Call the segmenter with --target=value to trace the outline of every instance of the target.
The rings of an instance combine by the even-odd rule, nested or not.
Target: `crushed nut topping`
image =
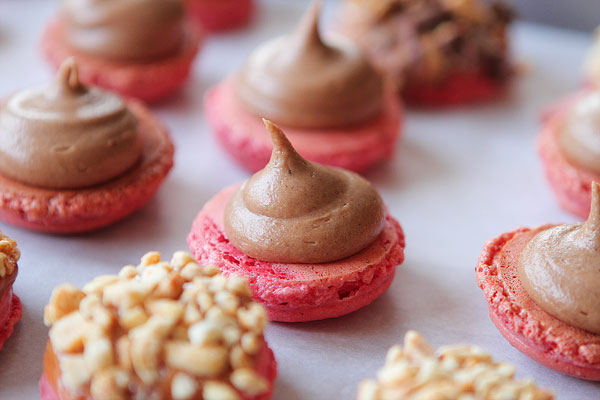
[[[17,266],[17,262],[20,257],[20,252],[17,247],[17,243],[12,239],[6,236],[0,231],[0,278],[2,278],[13,273]]]
[[[68,283],[55,288],[44,314],[44,323],[51,328],[49,334],[50,342],[58,359],[63,386],[74,395],[91,394],[93,398],[130,400],[137,393],[152,394],[152,390],[171,390],[169,397],[177,400],[196,399],[237,399],[265,394],[269,389],[271,384],[254,370],[257,355],[264,344],[263,332],[267,319],[265,309],[253,301],[248,283],[240,277],[225,278],[215,266],[199,266],[188,252],[176,252],[170,262],[161,261],[160,253],[150,252],[143,256],[139,266],[125,266],[118,275],[99,276],[80,290]],[[19,254],[13,244],[11,254]],[[167,385],[156,383],[168,378]],[[0,245],[11,240],[4,238]]]
[[[454,399],[489,400],[550,400],[554,396],[537,388],[531,380],[518,381],[514,379],[515,369],[512,365],[501,362],[494,362],[490,356],[477,346],[461,345],[443,347],[438,350],[437,355],[427,342],[416,332],[410,331],[405,335],[404,346],[394,346],[388,351],[384,367],[378,371],[376,380],[365,380],[359,386],[357,400],[384,400]]]

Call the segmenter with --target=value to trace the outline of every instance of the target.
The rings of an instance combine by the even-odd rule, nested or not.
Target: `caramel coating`
[[[230,199],[225,210],[224,222],[227,237],[240,251],[256,259],[272,262],[305,263],[321,263],[335,261],[357,253],[371,244],[381,232],[385,221],[385,211],[382,199],[369,182],[356,174],[342,169],[326,167],[303,159],[294,149],[280,128],[269,121],[264,120],[273,142],[274,148],[268,165],[245,182]]]

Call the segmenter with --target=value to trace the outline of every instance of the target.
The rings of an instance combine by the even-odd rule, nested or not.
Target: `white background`
[[[481,345],[499,359],[517,364],[519,377],[531,377],[563,399],[600,399],[600,385],[567,377],[543,367],[509,346],[488,318],[486,301],[475,283],[474,267],[485,240],[521,225],[533,226],[549,222],[570,222],[576,220],[559,209],[545,181],[535,147],[540,109],[577,87],[580,80],[580,65],[591,38],[581,33],[529,24],[517,24],[513,32],[515,59],[530,70],[516,81],[512,97],[499,103],[456,111],[408,111],[403,140],[399,143],[395,159],[367,174],[382,194],[393,215],[401,222],[407,237],[406,259],[388,292],[371,305],[346,317],[318,322],[294,324],[272,323],[266,334],[280,364],[274,399],[352,399],[360,380],[374,375],[390,345],[400,342],[407,329],[419,330],[436,346],[464,341]],[[170,128],[177,149],[174,169],[154,200],[147,207],[120,223],[87,235],[61,236],[38,234],[0,223],[1,230],[18,241],[22,254],[15,290],[24,303],[24,316],[0,354],[0,400],[30,400],[38,398],[37,382],[42,370],[42,357],[47,331],[42,322],[43,309],[54,286],[67,281],[80,286],[99,274],[116,273],[123,264],[136,263],[147,250],[159,250],[169,259],[173,251],[186,248],[185,239],[193,218],[207,200],[225,186],[248,178],[247,173],[234,165],[216,145],[203,117],[202,99],[206,89],[234,71],[257,44],[291,28],[308,2],[304,1],[265,1],[251,29],[209,39],[197,62],[192,77],[181,94],[154,109]],[[41,30],[54,10],[54,3],[46,1],[0,0],[0,96],[25,87],[43,84],[51,79],[50,71],[37,50]]]

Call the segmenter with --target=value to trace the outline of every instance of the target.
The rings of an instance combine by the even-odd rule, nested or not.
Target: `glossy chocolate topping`
[[[382,80],[356,47],[348,42],[340,41],[323,41],[318,30],[319,2],[315,2],[292,34],[265,43],[252,54],[238,75],[236,88],[238,98],[250,112],[260,117],[265,117],[285,126],[301,128],[332,128],[360,123],[376,115],[381,109],[383,98],[383,87]]]
[[[586,222],[558,226],[542,231],[532,238],[521,255],[518,267],[520,279],[527,292],[540,307],[553,316],[570,325],[600,335],[600,187],[595,181],[592,185],[592,202],[590,214]]]
[[[131,168],[139,160],[141,153],[141,141],[137,132],[137,120],[121,98],[94,88],[88,89],[79,82],[77,68],[74,59],[68,59],[63,63],[54,82],[47,87],[19,92],[10,97],[0,109],[0,173],[23,184],[55,189],[81,188],[105,182],[114,178]]]
[[[578,101],[566,119],[560,131],[558,143],[563,155],[572,163],[595,173],[600,173],[600,92],[595,92]]]
[[[226,236],[240,251],[256,259],[272,262],[303,263],[323,263],[339,260],[357,253],[371,244],[382,230],[385,220],[385,211],[382,199],[370,183],[358,175],[342,169],[326,167],[303,159],[293,148],[280,128],[265,119],[265,123],[271,135],[274,147],[269,164],[246,181],[230,199],[225,210],[224,220]]]
[[[183,37],[183,28],[184,12],[181,0],[61,0],[61,18],[65,25],[65,39],[68,45],[82,52],[100,57],[122,60],[144,60],[164,57],[175,52],[180,48]]]

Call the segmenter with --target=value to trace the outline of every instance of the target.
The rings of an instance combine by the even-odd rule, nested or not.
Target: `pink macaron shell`
[[[596,381],[600,380],[600,336],[568,325],[547,313],[533,301],[521,284],[517,268],[518,260],[523,249],[535,234],[552,226],[547,225],[534,229],[521,228],[501,235],[488,241],[484,247],[476,267],[476,275],[479,286],[483,291],[488,304],[491,319],[506,339],[515,347],[535,360],[548,367],[562,373],[584,379]]]
[[[252,16],[255,7],[254,0],[187,0],[186,4],[189,15],[195,21],[204,29],[211,32],[218,32],[242,27],[248,24]]]
[[[485,102],[500,98],[506,93],[510,82],[494,80],[479,72],[472,71],[463,73],[455,72],[441,82],[427,86],[420,84],[408,85],[402,89],[402,93],[403,99],[412,106],[437,108],[454,107],[471,104]]]
[[[265,262],[254,259],[242,253],[225,237],[223,225],[223,216],[225,205],[238,186],[236,185],[223,190],[206,204],[195,219],[187,241],[192,253],[201,263],[217,265],[225,275],[239,275],[248,279],[256,300],[264,305],[271,320],[290,322],[310,321],[335,317],[349,313],[369,304],[384,292],[390,285],[394,275],[396,266],[402,263],[404,258],[404,235],[398,222],[388,216],[383,231],[374,243],[357,254],[339,261],[319,264],[286,264]]]
[[[19,298],[15,295],[11,288],[0,301],[0,350],[2,350],[4,344],[12,334],[15,324],[19,321],[22,316],[22,304]]]
[[[63,35],[63,25],[59,18],[54,18],[47,26],[42,36],[41,47],[42,52],[54,68],[58,69],[64,60],[71,56],[75,56],[78,64],[80,80],[87,85],[97,86],[120,94],[126,97],[131,97],[148,102],[155,102],[163,99],[177,92],[186,80],[201,43],[201,36],[196,27],[187,26],[183,47],[179,52],[167,58],[145,62],[123,62],[105,59],[83,53],[71,48],[65,43]]]
[[[376,118],[354,127],[322,130],[307,130],[281,126],[288,138],[300,155],[307,159],[321,164],[341,167],[357,172],[362,172],[380,161],[391,158],[395,150],[397,140],[401,133],[402,107],[398,97],[390,94],[384,103],[384,109]],[[234,88],[234,78],[230,78],[209,90],[205,98],[205,114],[219,142],[235,161],[252,173],[264,168],[270,158],[272,147],[270,137],[261,119],[247,111],[237,99]]]
[[[277,374],[277,363],[273,353],[266,342],[256,360],[255,370],[270,383],[269,391],[261,395],[253,397],[243,397],[242,400],[269,400],[272,395],[274,384]],[[50,382],[44,373],[43,373],[38,383],[41,395],[39,400],[61,400]]]
[[[543,126],[538,139],[538,151],[544,167],[547,179],[561,207],[567,211],[585,220],[589,213],[591,201],[591,182],[596,181],[600,182],[600,175],[586,170],[571,163],[564,157],[557,143],[557,137],[568,113],[579,99],[592,92],[584,91],[570,96],[560,102],[544,114],[542,122]]]
[[[40,188],[25,185],[0,175],[0,219],[17,226],[38,231],[52,233],[75,233],[87,231],[105,226],[123,218],[145,205],[153,196],[173,165],[173,145],[166,130],[147,108],[137,101],[129,101],[128,106],[136,115],[143,144],[142,156],[140,162],[134,168],[122,175],[106,183],[87,188],[74,190],[56,190]]]

